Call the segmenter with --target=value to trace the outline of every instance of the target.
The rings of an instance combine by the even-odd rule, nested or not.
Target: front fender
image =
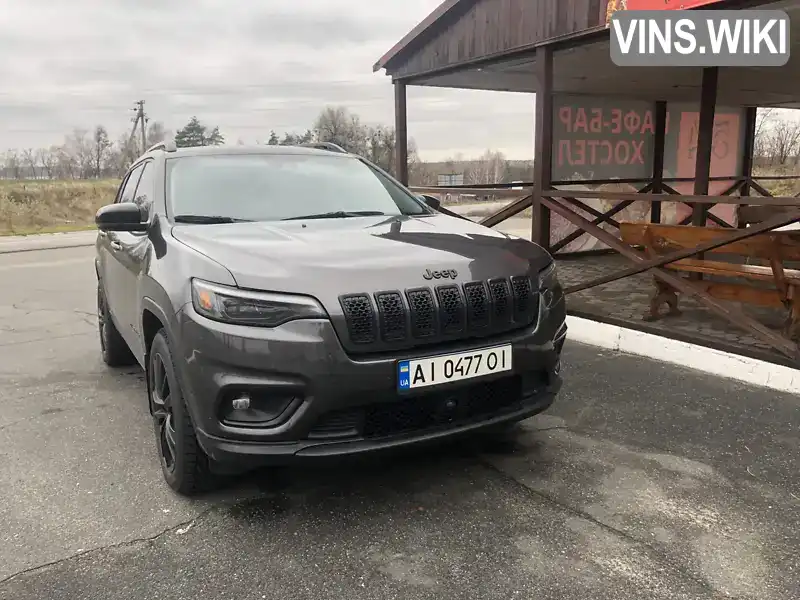
[[[173,303],[166,290],[157,282],[149,277],[142,277],[139,287],[141,296],[139,315],[139,326],[142,356],[146,362],[149,349],[149,339],[156,333],[149,330],[144,315],[148,311],[157,317],[171,342],[175,345],[179,342],[177,338],[178,332],[177,321],[173,307]]]

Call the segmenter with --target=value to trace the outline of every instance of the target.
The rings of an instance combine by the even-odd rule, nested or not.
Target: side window
[[[129,177],[125,176],[127,177],[123,177],[123,179],[119,187],[115,196],[114,203],[119,203],[125,188],[129,179]]]
[[[141,174],[133,200],[140,208],[144,208],[149,216],[152,208],[155,173],[155,169],[152,161],[144,163],[144,168]]]
[[[134,197],[134,193],[144,165],[140,165],[133,170],[129,175],[122,191],[117,200],[118,203],[132,202]]]

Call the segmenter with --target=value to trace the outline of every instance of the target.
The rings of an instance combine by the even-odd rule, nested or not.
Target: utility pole
[[[133,139],[135,135],[137,126],[141,127],[142,145],[141,151],[142,155],[147,150],[146,139],[146,124],[148,120],[144,112],[144,100],[137,101],[132,109],[135,115],[131,120],[133,124],[129,138],[125,154],[132,153],[131,151]],[[134,161],[137,156],[133,155],[129,157],[130,161]]]
[[[138,110],[137,115],[137,119],[139,123],[141,129],[142,147],[142,154],[146,151],[147,147],[146,136],[146,117],[144,111],[144,100],[140,100],[136,103]]]
[[[132,118],[133,125],[129,139],[129,147],[135,134],[137,125],[139,125],[141,129],[142,143],[141,153],[145,152],[147,148],[146,139],[146,131],[145,126],[148,119],[147,118],[144,112],[144,100],[136,101],[134,108],[132,109],[135,113],[133,120]]]

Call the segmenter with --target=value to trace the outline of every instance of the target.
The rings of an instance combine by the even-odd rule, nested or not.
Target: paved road
[[[198,500],[177,499],[160,480],[140,372],[105,370],[97,355],[91,247],[0,255],[0,587],[2,600],[102,600],[316,598],[646,599],[746,598],[776,600],[800,597],[800,409],[798,399],[631,357],[573,344],[566,350],[565,373],[569,381],[559,402],[548,414],[532,419],[506,440],[463,443],[422,455],[354,467],[287,473],[262,473],[236,482],[228,489]]]

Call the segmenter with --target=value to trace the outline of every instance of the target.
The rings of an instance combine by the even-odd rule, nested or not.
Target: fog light
[[[561,361],[559,358],[556,363],[553,369],[554,374],[557,375],[560,373],[561,369]]]
[[[243,395],[239,397],[232,400],[231,405],[234,410],[248,410],[250,407],[250,397],[246,395]]]
[[[245,392],[241,390],[232,390],[223,396],[219,410],[219,418],[223,423],[233,426],[254,426],[265,425],[278,417],[294,400],[294,394],[272,393],[268,390],[249,390]]]

